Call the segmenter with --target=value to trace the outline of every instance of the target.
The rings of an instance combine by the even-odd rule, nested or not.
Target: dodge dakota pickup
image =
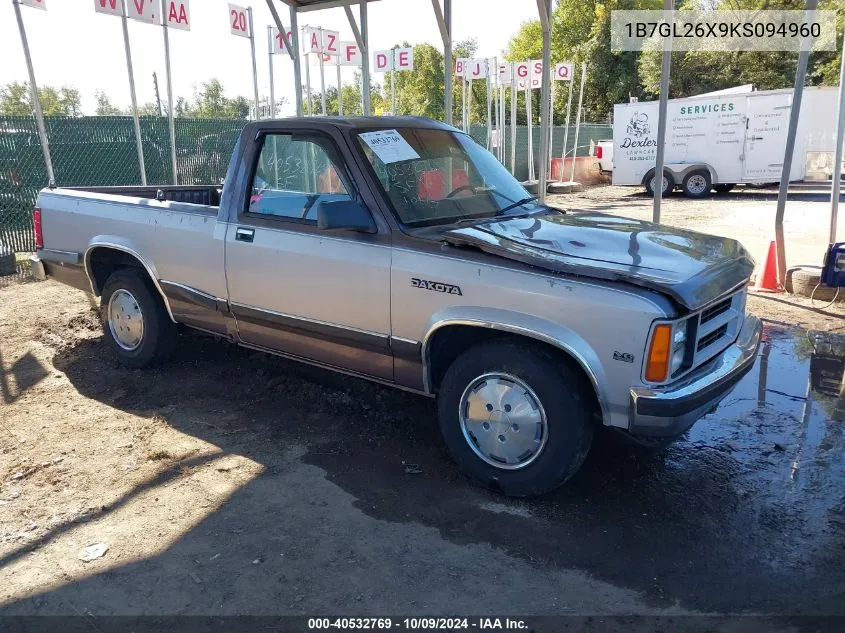
[[[761,333],[760,320],[745,311],[746,289],[754,263],[737,241],[599,213],[563,211],[540,203],[486,150],[466,134],[450,126],[418,117],[272,119],[246,125],[236,146],[223,186],[48,188],[40,192],[34,214],[38,258],[49,276],[99,296],[105,337],[121,363],[137,369],[165,360],[180,327],[194,328],[245,346],[437,398],[441,435],[460,468],[478,482],[506,494],[531,497],[563,484],[582,465],[596,430],[606,427],[646,443],[675,439],[715,407],[754,363]]]

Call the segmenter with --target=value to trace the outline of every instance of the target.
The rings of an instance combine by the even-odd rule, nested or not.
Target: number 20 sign
[[[248,15],[247,9],[238,5],[228,4],[229,20],[231,34],[247,38],[251,37]]]

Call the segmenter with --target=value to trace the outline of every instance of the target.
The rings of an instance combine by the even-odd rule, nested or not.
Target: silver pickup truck
[[[242,345],[438,398],[439,423],[445,442],[462,470],[482,484],[511,495],[534,496],[564,483],[582,465],[596,429],[607,427],[644,443],[663,443],[680,435],[715,406],[754,364],[761,331],[760,320],[745,312],[746,287],[754,264],[739,242],[603,214],[567,212],[540,204],[480,145],[459,130],[421,117],[275,119],[245,125],[222,186],[44,189],[35,209],[37,255],[48,275],[100,296],[105,337],[122,363],[140,368],[166,359],[180,326],[198,329]]]

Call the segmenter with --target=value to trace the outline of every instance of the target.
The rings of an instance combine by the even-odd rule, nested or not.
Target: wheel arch
[[[154,265],[141,256],[136,249],[124,242],[120,237],[99,236],[90,242],[83,256],[83,264],[94,296],[100,296],[104,285],[109,275],[116,270],[123,268],[138,268],[143,269],[163,302],[170,319],[176,323],[167,298],[158,281],[158,277]]]
[[[716,184],[720,182],[718,178],[718,173],[714,166],[708,163],[682,163],[680,164],[669,164],[664,167],[672,172],[676,184],[681,184],[686,176],[694,171],[705,170],[709,172],[712,184]]]
[[[677,175],[667,166],[664,166],[664,173],[671,179],[673,187],[677,185],[678,183]],[[644,174],[641,180],[641,184],[645,186],[655,172],[655,168],[653,166]]]
[[[609,404],[604,387],[607,383],[604,370],[596,353],[586,341],[570,329],[540,318],[496,309],[485,309],[478,312],[462,309],[449,314],[432,317],[421,345],[423,372],[423,385],[425,393],[434,393],[439,380],[452,360],[472,344],[498,336],[527,339],[550,347],[570,360],[590,385],[598,405],[603,425],[609,424],[610,417]],[[438,343],[449,333],[462,332],[470,335],[458,336],[458,344],[450,347],[445,356],[441,356]],[[453,342],[455,338],[446,336]]]

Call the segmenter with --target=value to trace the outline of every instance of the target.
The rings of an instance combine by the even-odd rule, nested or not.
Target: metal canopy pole
[[[307,110],[308,116],[313,116],[313,107],[311,90],[310,71],[310,53],[305,53],[305,64],[306,86]]]
[[[535,181],[535,159],[533,145],[533,98],[530,78],[525,89],[525,99],[528,137],[527,146],[528,170],[528,182]]]
[[[176,155],[175,124],[174,122],[173,103],[172,76],[170,59],[169,36],[167,21],[164,17],[166,14],[166,6],[167,0],[161,0],[161,9],[165,57],[168,111],[168,120],[170,141],[171,157],[171,161],[173,176],[173,184],[178,186],[178,179]]]
[[[840,89],[838,107],[838,120],[834,158],[834,169],[832,177],[831,209],[829,243],[835,243],[836,239],[839,201],[840,196],[843,149],[843,143],[845,139],[845,33],[843,39],[843,48],[840,75]]]
[[[394,117],[396,114],[396,109],[395,86],[395,49],[391,48],[391,67],[390,76],[391,98],[391,113]]]
[[[570,121],[572,96],[574,91],[574,76],[568,80],[568,95],[566,108],[566,112],[564,136],[563,149],[562,147],[561,159],[560,182],[563,182],[566,151],[568,140]],[[573,67],[573,76],[574,74],[574,65]]]
[[[133,116],[133,121],[141,182],[143,186],[147,185],[146,174],[140,125],[139,120],[136,94],[133,67],[130,48],[126,2],[123,0],[122,5],[122,26],[129,82],[130,86],[130,94]]]
[[[498,114],[499,136],[499,148],[498,157],[500,162],[504,165],[505,161],[505,133],[506,129],[504,103],[504,93],[505,87],[503,81],[503,79],[499,73],[499,69],[497,66],[497,76],[498,92],[497,96],[498,102]]]
[[[360,31],[362,47],[362,62],[363,100],[364,116],[369,116],[371,112],[370,75],[368,31],[367,0],[363,0],[360,5]]]
[[[267,25],[268,41],[268,57],[269,79],[269,95],[270,99],[269,110],[270,118],[275,118],[275,108],[273,60],[272,26]]]
[[[466,89],[465,91],[466,95],[464,102],[465,117],[464,120],[464,131],[469,133],[471,128],[471,104],[473,93],[473,88],[472,79],[464,77]],[[466,67],[465,72],[466,74]]]
[[[660,223],[661,207],[663,191],[663,175],[665,160],[665,141],[668,104],[669,81],[670,77],[672,40],[670,36],[664,39],[664,47],[662,61],[661,83],[659,104],[656,161],[654,174],[653,209],[653,223]],[[664,14],[670,24],[674,24],[674,0],[664,0]]]
[[[255,37],[253,21],[253,13],[251,7],[247,7],[250,33],[250,43],[254,90],[254,97],[256,120],[260,119],[259,108],[259,101],[258,82],[256,56],[255,45]]]
[[[492,146],[492,105],[491,82],[489,60],[486,60],[487,67],[486,80],[486,104],[487,108],[486,135],[486,147],[489,152]]]
[[[510,152],[511,174],[515,176],[516,172],[516,143],[517,111],[517,100],[518,92],[516,85],[515,69],[513,63],[511,63],[510,74],[511,79],[510,94],[510,101],[511,141]]]
[[[340,56],[339,54],[335,56],[336,61],[337,75],[337,83],[338,87],[337,91],[338,109],[338,115],[343,117],[343,106],[342,85],[342,81],[340,60]]]
[[[583,61],[581,71],[581,81],[575,127],[576,127],[571,166],[570,173],[570,181],[574,181],[575,170],[578,147],[581,115],[585,84],[587,66],[586,62]]]
[[[785,239],[783,229],[784,215],[798,124],[809,55],[809,41],[805,38],[804,43],[808,44],[799,54],[794,85],[794,94],[790,114],[782,172],[778,195],[775,225],[776,249],[779,287],[783,287],[785,283],[786,271]],[[818,0],[806,0],[805,11],[813,11],[817,8]]]
[[[281,35],[282,41],[286,49],[294,64],[295,99],[297,116],[302,116],[302,96],[301,73],[298,43],[296,11],[294,7],[290,5],[291,27],[291,38],[294,40],[291,42],[287,35],[286,31],[272,0],[267,0],[267,4],[277,28]],[[272,90],[272,80],[271,82],[271,92]]]
[[[324,53],[322,52],[323,46],[323,31],[322,27],[318,27],[318,32],[320,40],[320,51],[318,52],[319,58],[320,79],[321,91],[321,112],[324,116],[327,114],[326,105],[325,82],[324,65]]]
[[[44,124],[43,114],[34,73],[34,68],[32,62],[26,34],[18,0],[13,0],[13,4],[30,82],[30,90],[32,103],[35,113],[36,123],[45,163],[49,185],[55,185],[55,179],[49,145],[46,132],[46,128]]]
[[[548,158],[549,168],[551,171],[551,160],[554,153],[553,145],[554,131],[554,101],[556,89],[556,81],[552,80],[551,83],[548,115],[549,121],[549,137]],[[552,176],[549,174],[548,180],[552,181]],[[561,163],[561,172],[563,167]]]
[[[292,37],[291,47],[293,51],[295,89],[296,99],[296,111],[298,117],[304,115],[302,88],[301,65],[302,56],[300,51],[298,22],[297,13],[294,7],[290,7],[291,29],[291,39]],[[310,109],[310,94],[309,96],[309,111]]]
[[[346,5],[344,8],[349,23],[360,52],[361,52],[362,65],[367,62],[368,56],[368,51],[352,12],[350,6]],[[365,102],[365,96],[363,76],[363,71],[362,73],[361,98],[362,112],[365,116],[367,113]],[[366,96],[368,100],[369,95]]]
[[[551,36],[550,32],[551,0],[537,0],[537,4],[541,22],[543,45],[543,71],[541,87],[540,122],[541,135],[540,144],[540,161],[538,193],[540,201],[544,201],[546,197],[548,166],[549,168],[550,127],[549,120],[551,93],[551,76],[549,71],[550,61]]]
[[[444,105],[445,123],[452,125],[452,76],[453,70],[452,66],[451,17],[451,0],[443,0],[443,8],[441,12],[440,0],[432,0],[432,4],[441,34],[444,50]]]

